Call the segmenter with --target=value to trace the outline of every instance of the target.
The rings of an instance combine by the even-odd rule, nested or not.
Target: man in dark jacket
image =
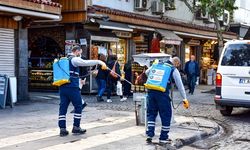
[[[127,62],[124,67],[125,77],[125,79],[129,81],[130,83],[132,80],[132,67],[133,59],[131,62],[131,60]],[[131,90],[131,84],[127,82],[124,82],[124,100],[128,97],[132,95]]]
[[[187,78],[188,82],[189,93],[193,95],[195,87],[196,82],[197,80],[197,76],[198,78],[200,74],[199,67],[198,63],[195,60],[195,56],[193,55],[191,55],[191,60],[188,61],[185,66],[185,73],[187,74]]]

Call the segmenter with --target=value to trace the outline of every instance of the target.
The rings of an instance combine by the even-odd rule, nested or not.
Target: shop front
[[[86,57],[92,60],[97,60],[99,54],[103,54],[108,57],[109,53],[109,50],[112,50],[112,55],[116,55],[119,63],[122,74],[123,75],[124,74],[122,71],[124,66],[127,61],[128,56],[129,52],[129,40],[132,36],[132,33],[128,31],[133,31],[127,27],[125,28],[123,24],[122,25],[118,24],[114,24],[110,25],[110,23],[105,23],[106,27],[103,25],[104,23],[102,23],[99,28],[102,28],[98,30],[86,30],[84,31],[84,35],[82,38],[86,40],[87,45],[88,53]],[[87,81],[83,88],[82,93],[92,93],[97,92],[97,87],[98,89],[95,79],[96,78],[92,75],[91,75],[87,77]],[[89,71],[93,68],[89,66],[88,71]]]
[[[215,80],[217,67],[218,59],[219,59],[218,48],[216,51],[216,47],[217,41],[213,40],[206,40],[202,45],[201,63],[200,66],[201,69],[200,82],[204,84],[213,85],[215,84]]]
[[[161,34],[162,38],[162,40],[160,42],[160,49],[161,49],[160,51],[167,54],[171,55],[172,57],[175,56],[180,56],[180,51],[181,47],[180,49],[181,42],[184,40],[181,38],[173,32],[168,30],[157,29],[156,31],[160,34]]]
[[[214,84],[215,76],[215,72],[217,68],[217,63],[219,55],[218,53],[218,49],[216,49],[217,41],[213,40],[205,39],[186,39],[184,40],[188,42],[185,43],[185,63],[190,60],[191,55],[192,55],[196,56],[196,60],[199,64],[200,70],[200,75],[199,82],[202,84],[206,84],[210,85]]]
[[[149,48],[152,47],[152,43],[159,41],[156,36],[154,40],[154,36],[155,30],[156,29],[143,26],[136,26],[132,25],[129,27],[133,28],[134,32],[133,33],[133,41],[134,45],[132,53],[133,56],[137,55],[142,55],[145,53],[150,53],[151,49]],[[132,81],[133,85],[132,87],[132,91],[137,92],[145,92],[146,90],[144,84],[147,77],[144,74],[147,68],[147,66],[141,65],[137,62],[135,61],[132,65]],[[157,51],[159,49],[156,42],[155,50]]]
[[[12,79],[17,80],[15,87],[17,88],[17,101],[25,100],[29,100],[28,93],[28,61],[27,63],[28,55],[28,38],[27,40],[28,33],[28,29],[30,26],[31,22],[41,21],[41,22],[45,20],[50,21],[60,20],[61,16],[61,6],[59,3],[49,2],[45,4],[39,1],[14,0],[1,0],[0,3],[0,54],[0,74],[4,74],[8,75]]]
[[[29,48],[28,52],[29,52],[28,60],[29,78],[29,90],[55,90],[58,88],[54,86],[52,86],[53,78],[53,67],[52,69],[53,62],[55,58],[59,58],[63,56],[65,56],[64,45],[65,35],[64,28],[62,27],[50,27],[48,28],[30,28],[29,31],[28,38]]]

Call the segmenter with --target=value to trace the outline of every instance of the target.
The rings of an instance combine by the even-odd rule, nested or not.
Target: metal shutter
[[[5,74],[9,76],[15,76],[15,61],[14,38],[14,30],[12,29],[6,29],[0,28],[0,74]]]

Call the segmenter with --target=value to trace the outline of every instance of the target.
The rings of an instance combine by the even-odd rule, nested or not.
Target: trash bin
[[[213,76],[215,72],[214,69],[208,69],[207,72],[207,85],[213,85]]]
[[[146,112],[147,114],[147,94],[145,93],[133,93],[133,100],[135,103],[135,108],[136,124],[137,126],[141,125],[145,125],[145,123],[147,119]]]

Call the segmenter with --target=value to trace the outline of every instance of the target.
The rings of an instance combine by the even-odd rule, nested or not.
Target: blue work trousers
[[[75,110],[74,117],[74,121],[73,125],[77,127],[81,126],[80,125],[82,110],[82,100],[80,92],[78,87],[61,87],[59,88],[60,100],[59,115],[59,119],[58,124],[60,128],[66,128],[66,116],[68,107],[70,103],[71,101],[73,105]]]
[[[153,90],[150,90],[148,93],[147,112],[147,130],[146,132],[147,136],[152,138],[155,134],[155,130],[156,118],[159,112],[159,114],[161,119],[162,125],[161,131],[160,138],[159,140],[165,142],[168,138],[168,134],[170,129],[170,125],[172,113],[172,110],[170,101],[169,92],[168,91],[164,92],[157,91]]]

